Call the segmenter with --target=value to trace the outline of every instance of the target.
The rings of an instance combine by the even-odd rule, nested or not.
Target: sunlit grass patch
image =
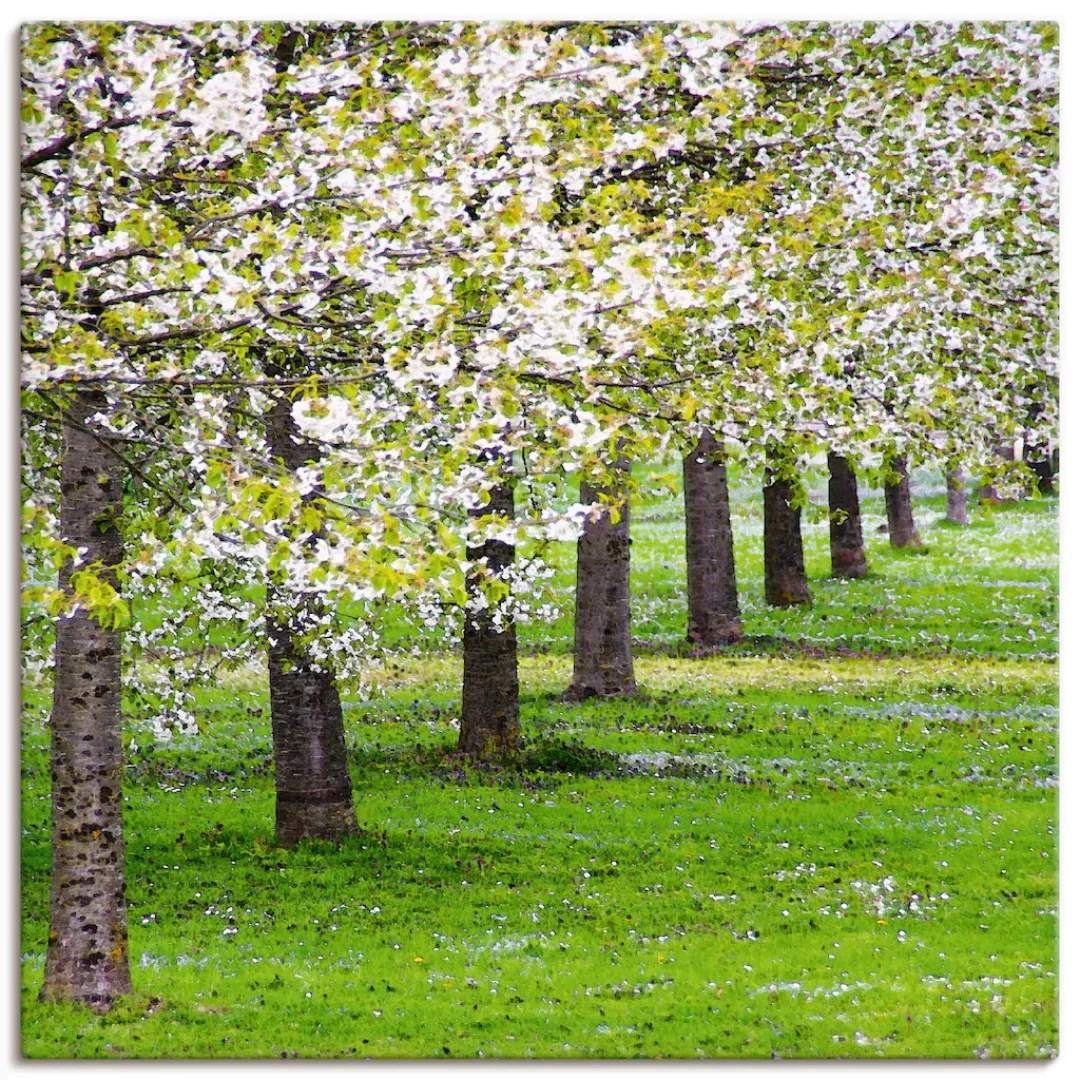
[[[876,691],[895,694],[928,693],[944,696],[957,692],[981,694],[995,690],[1021,701],[1031,689],[1056,682],[1057,662],[1051,659],[1020,661],[942,656],[936,658],[779,655],[754,656],[734,650],[688,659],[671,656],[646,655],[635,658],[636,679],[644,696],[677,693],[683,700],[705,695],[712,697],[766,690],[785,695],[820,694],[839,689],[845,693]],[[373,666],[363,679],[379,691],[372,700],[415,699],[415,692],[423,688],[425,702],[451,700],[459,693],[462,664],[459,654],[436,653],[419,656],[400,655],[385,665]],[[570,684],[573,668],[572,657],[566,654],[521,656],[518,667],[523,695],[558,695]]]

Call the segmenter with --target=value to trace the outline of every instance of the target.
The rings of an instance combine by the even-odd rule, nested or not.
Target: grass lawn
[[[23,688],[22,1043],[26,1056],[145,1057],[1049,1057],[1058,1050],[1056,501],[977,511],[967,529],[944,525],[944,484],[916,475],[916,516],[930,553],[893,555],[876,527],[884,520],[880,495],[863,494],[871,579],[845,584],[828,580],[827,524],[806,525],[807,565],[816,602],[812,610],[775,612],[762,604],[759,495],[740,484],[733,505],[746,643],[719,655],[694,659],[681,654],[685,581],[679,501],[654,495],[634,508],[634,600],[639,699],[567,705],[573,545],[566,545],[555,586],[565,617],[522,629],[522,722],[529,746],[518,762],[496,771],[469,769],[452,756],[461,658],[445,651],[404,653],[372,672],[370,694],[346,700],[346,724],[362,836],[337,848],[308,843],[288,852],[272,847],[273,784],[265,671],[236,672],[199,700],[200,734],[158,743],[144,726],[129,725],[126,781],[130,948],[136,995],[106,1016],[38,1002],[47,932],[49,687]]]

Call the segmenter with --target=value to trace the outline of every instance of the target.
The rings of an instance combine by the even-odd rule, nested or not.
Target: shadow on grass
[[[870,659],[888,658],[912,650],[884,645],[876,648],[852,648],[843,642],[827,643],[804,643],[782,635],[768,634],[746,635],[735,644],[709,646],[683,641],[672,644],[660,641],[637,640],[633,642],[634,656],[667,657],[675,659],[738,658],[775,656],[819,659],[828,657]]]
[[[371,771],[382,773],[389,768],[399,775],[422,775],[431,777],[433,781],[468,786],[498,786],[513,784],[529,787],[548,786],[543,780],[561,775],[583,776],[615,776],[622,770],[620,755],[589,746],[577,740],[540,737],[528,743],[517,753],[496,757],[477,759],[458,751],[456,745],[447,744],[434,746],[418,744],[410,748],[364,748],[350,753],[351,764],[362,772]]]

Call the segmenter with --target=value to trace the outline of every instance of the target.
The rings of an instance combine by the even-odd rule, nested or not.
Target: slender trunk
[[[108,1009],[116,997],[132,992],[129,968],[122,817],[121,630],[104,627],[81,610],[57,620],[55,650],[54,697],[51,724],[52,826],[49,935],[42,1000],[81,1002],[100,1012]],[[103,564],[99,576],[115,587],[115,568],[122,558],[122,537],[115,520],[122,507],[123,462],[107,448],[107,436],[94,437],[92,416],[105,406],[104,395],[96,392],[76,392],[63,432],[64,452],[61,468],[60,530],[63,541],[83,550],[83,565]],[[59,587],[70,591],[71,563],[67,561],[59,571]]]
[[[842,455],[828,452],[829,482],[828,488],[830,517],[830,541],[832,576],[836,578],[864,578],[868,573],[864,549],[857,478],[848,459]]]
[[[812,603],[812,598],[806,577],[801,532],[801,507],[793,505],[794,493],[792,484],[781,476],[778,468],[772,462],[766,468],[764,492],[764,550],[765,598],[770,606],[792,606]]]
[[[268,604],[272,610],[287,610],[291,614],[268,619],[271,716],[275,767],[276,839],[281,846],[291,846],[303,838],[335,839],[356,833],[358,828],[348,767],[342,709],[334,673],[313,665],[298,637],[321,614],[313,598],[291,591],[285,583],[271,583],[268,587]],[[276,402],[267,418],[267,433],[271,451],[290,471],[318,458],[318,448],[298,440],[289,401],[283,397]]]
[[[618,522],[612,522],[611,513],[607,508],[595,519],[588,520],[577,547],[577,574],[575,620],[574,675],[566,696],[574,701],[595,696],[630,695],[636,693],[631,646],[629,497],[617,507]],[[582,481],[579,500],[584,504],[595,503],[601,491]],[[628,464],[620,462],[619,469],[628,469]]]
[[[467,601],[463,637],[464,660],[459,750],[474,756],[504,755],[521,748],[516,628],[512,618],[493,612],[491,607],[482,601],[482,576],[502,577],[513,564],[515,553],[514,545],[488,538],[480,546],[467,548],[467,558],[474,562],[484,560],[486,574],[471,569],[466,580]],[[469,512],[474,517],[497,515],[512,521],[514,515],[514,490],[509,482],[490,488],[490,502]]]
[[[907,460],[906,456],[896,456],[887,463],[889,469],[896,477],[895,481],[886,481],[884,490],[889,533],[891,546],[898,549],[923,546],[917,532],[912,509]]]
[[[736,642],[742,637],[737,588],[727,479],[722,446],[709,430],[704,430],[694,450],[683,460],[688,594],[688,641],[713,646]]]
[[[966,504],[966,491],[964,471],[960,465],[951,465],[946,471],[946,481],[947,509],[946,520],[953,524],[962,525],[970,524]]]

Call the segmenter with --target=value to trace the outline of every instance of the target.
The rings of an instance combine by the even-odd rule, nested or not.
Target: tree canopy
[[[378,644],[363,612],[388,598],[407,598],[426,614],[465,602],[465,541],[573,539],[590,509],[576,504],[558,513],[546,496],[550,476],[582,471],[600,482],[617,458],[691,446],[704,425],[756,465],[779,443],[797,460],[829,448],[874,463],[900,451],[987,464],[1003,439],[1052,440],[1056,429],[1057,219],[1057,42],[1052,24],[909,23],[771,24],[27,24],[22,35],[22,294],[25,557],[31,604],[49,616],[73,602],[118,625],[144,593],[173,596],[177,619],[129,638],[166,659],[215,625],[232,629],[225,656],[241,658],[260,642],[252,627],[262,599],[240,586],[277,572],[297,588],[350,606],[344,625],[331,604],[309,629],[316,656],[343,672]],[[110,447],[127,461],[126,554],[116,589],[92,565],[73,577],[70,599],[51,584],[56,565],[80,555],[62,542],[55,515],[60,417],[90,390]],[[267,417],[282,398],[319,459],[289,470],[267,450]],[[509,457],[528,509],[515,520],[476,513]],[[542,549],[487,591],[526,610],[544,575]],[[47,654],[50,621],[41,617],[25,651],[31,664]]]

